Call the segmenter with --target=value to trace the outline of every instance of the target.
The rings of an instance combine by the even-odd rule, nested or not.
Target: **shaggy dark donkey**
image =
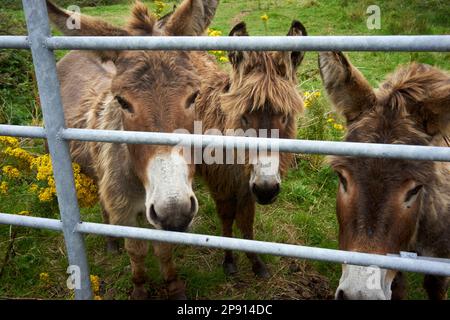
[[[450,164],[439,162],[360,158],[336,156],[331,158],[331,165],[338,174],[340,181],[337,197],[337,214],[339,225],[339,245],[341,249],[379,254],[398,253],[402,251],[415,251],[420,255],[446,258],[450,257]],[[450,75],[429,65],[413,64],[400,68],[385,81],[377,90],[373,90],[361,74],[342,53],[320,53],[319,63],[324,84],[333,104],[346,117],[348,127],[345,141],[354,142],[431,146],[449,146],[446,136],[450,128]],[[335,296],[339,299],[399,299],[405,296],[404,280],[401,273],[394,270],[375,270],[357,266],[343,265],[343,274]],[[430,299],[446,299],[449,278],[431,275],[425,275],[424,286]]]

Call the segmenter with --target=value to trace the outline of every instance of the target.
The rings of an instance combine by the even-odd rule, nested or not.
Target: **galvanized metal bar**
[[[175,232],[141,228],[82,222],[75,227],[78,232],[89,234],[95,234],[107,236],[133,238],[144,240],[167,242],[188,245],[207,247],[219,249],[227,249],[298,258],[340,263],[379,267],[414,272],[450,276],[450,259],[423,257],[419,256],[414,258],[392,255],[387,256],[330,249],[319,248],[287,244],[240,239],[207,235]],[[13,215],[0,213],[0,224],[6,224],[23,226],[35,228],[44,228],[59,231],[63,229],[60,220]]]
[[[45,218],[27,216],[12,214],[0,213],[0,224],[20,226],[38,229],[42,228],[55,231],[62,231],[63,229],[62,223],[60,220]]]
[[[422,36],[319,36],[297,37],[276,36],[252,37],[64,37],[53,37],[47,39],[46,44],[49,49],[105,50],[189,50],[193,51],[214,50],[240,50],[269,51],[395,51],[422,51],[445,52],[450,51],[450,35],[424,35]]]
[[[236,250],[255,253],[298,258],[358,265],[367,266],[375,265],[384,268],[439,275],[446,276],[450,276],[450,260],[446,263],[440,262],[388,256],[329,249],[311,247],[296,245],[275,243],[215,236],[176,232],[149,229],[82,222],[77,227],[77,231],[92,234],[98,234],[106,236],[122,237],[165,242],[222,249]]]
[[[29,49],[30,47],[27,36],[0,36],[0,49]]]
[[[83,235],[75,231],[75,227],[81,219],[78,206],[68,142],[59,138],[58,133],[65,127],[65,123],[60,93],[59,82],[57,77],[55,57],[52,51],[45,47],[44,43],[46,38],[50,36],[50,29],[45,0],[23,0],[23,5],[26,17],[27,25],[42,107],[49,148],[51,156],[64,235],[70,265],[77,265],[80,269],[81,288],[75,288],[75,299],[90,299],[92,295],[90,284],[90,278]]]
[[[29,126],[6,125],[0,125],[0,136],[13,136],[17,137],[40,138],[45,138],[46,134],[45,129],[41,127]]]
[[[273,149],[285,152],[312,154],[327,154],[349,156],[384,158],[392,158],[416,160],[441,161],[450,162],[450,148],[442,147],[376,144],[344,142],[318,141],[290,139],[278,139],[226,136],[202,135],[147,132],[79,129],[68,128],[61,131],[61,137],[65,139],[85,141],[96,141],[118,143],[147,144],[188,146],[194,145],[199,147],[203,147],[234,148],[232,147],[251,149],[262,148]]]
[[[216,147],[226,147],[253,148],[258,147],[263,148],[272,146],[284,152],[312,154],[328,154],[348,156],[358,156],[436,161],[450,161],[450,149],[445,147],[415,146],[341,142],[283,139],[275,139],[223,136],[180,134],[149,132],[116,131],[104,130],[80,129],[68,128],[61,131],[60,136],[65,139],[69,140],[92,141],[123,143],[167,145],[181,145],[185,146],[192,145]],[[45,129],[40,127],[7,125],[0,125],[0,135],[36,138],[46,138]]]

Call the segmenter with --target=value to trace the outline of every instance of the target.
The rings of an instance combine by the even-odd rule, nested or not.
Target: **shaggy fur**
[[[450,164],[441,162],[359,158],[335,156],[330,158],[331,164],[340,177],[340,185],[337,197],[337,214],[340,227],[339,234],[339,244],[342,249],[384,254],[402,251],[415,251],[421,255],[446,258],[450,257]],[[342,53],[320,53],[319,63],[324,84],[331,99],[336,107],[347,119],[348,125],[345,141],[391,144],[434,146],[449,146],[445,139],[450,123],[450,77],[448,73],[426,65],[414,63],[399,69],[382,84],[378,90],[372,90],[367,82]],[[431,299],[445,299],[448,286],[448,278],[426,275],[424,285]],[[402,298],[405,292],[401,273],[393,284],[393,298]],[[417,195],[416,200],[408,200]]]
[[[190,102],[200,88],[200,75],[206,73],[209,66],[207,57],[199,64],[201,53],[146,51],[102,51],[88,52],[72,51],[59,62],[58,67],[64,110],[68,127],[136,131],[170,132],[183,128],[192,132],[195,112]],[[143,174],[146,164],[154,155],[167,152],[171,147],[161,146],[114,144],[92,142],[88,143],[72,141],[71,146],[72,159],[79,163],[84,171],[96,179],[105,222],[132,226],[137,225],[138,215],[146,211],[144,204],[145,194],[144,185],[148,176]],[[137,2],[133,10],[133,16],[128,26],[122,29],[91,17],[81,16],[82,30],[66,30],[65,22],[69,14],[48,1],[49,12],[53,23],[63,32],[70,35],[188,35],[201,34],[210,22],[217,6],[217,1],[186,0],[171,16],[166,17],[165,22],[170,28],[166,30],[165,24],[158,24],[142,3]],[[144,286],[146,279],[145,258],[148,251],[147,241],[125,239],[125,247],[130,257],[134,286],[132,298],[141,299],[148,296]],[[155,255],[159,258],[164,279],[167,283],[169,298],[185,298],[184,283],[178,280],[172,260],[172,244],[153,243]],[[189,180],[193,177],[195,166],[191,164]],[[128,107],[120,103],[118,96],[126,100]],[[184,29],[175,29],[177,23],[183,24]]]

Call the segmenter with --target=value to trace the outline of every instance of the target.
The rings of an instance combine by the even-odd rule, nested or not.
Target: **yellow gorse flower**
[[[38,198],[41,202],[49,202],[53,200],[55,193],[53,189],[51,188],[43,188],[39,191]]]
[[[4,181],[0,184],[0,193],[3,194],[7,194],[8,192],[8,183]]]
[[[40,202],[50,202],[56,199],[56,186],[53,174],[51,159],[49,154],[39,155],[34,155],[19,147],[19,140],[15,138],[0,136],[0,154],[6,156],[4,160],[11,161],[15,164],[20,163],[17,167],[10,164],[3,166],[0,172],[4,178],[15,179],[22,177],[29,183],[28,191],[35,194]],[[77,194],[79,202],[81,207],[90,207],[96,204],[98,199],[97,187],[94,180],[82,173],[80,165],[73,163],[73,169]],[[9,186],[6,180],[0,183],[0,194],[7,194]]]
[[[28,211],[21,211],[18,213],[19,215],[30,216],[30,212]]]
[[[155,13],[158,18],[160,18],[161,17],[165,7],[166,7],[166,5],[163,1],[157,0],[155,0],[155,7],[156,5]]]
[[[263,22],[267,22],[269,20],[269,16],[266,14],[265,14],[260,17]]]
[[[30,168],[31,169],[35,169],[37,170],[37,174],[36,176],[37,180],[44,181],[51,175],[52,175],[52,165],[49,153],[35,158],[31,161]]]
[[[340,124],[336,124],[336,122],[333,126],[336,130],[340,131],[344,130],[344,126]]]
[[[49,274],[47,273],[40,273],[39,277],[41,282],[48,283],[49,281]]]
[[[209,51],[209,53],[215,56],[218,62],[225,63],[229,61],[227,55],[228,54],[224,51],[216,50],[213,50]],[[208,36],[217,37],[221,36],[222,34],[223,33],[219,30],[216,30],[208,28],[207,31]]]
[[[20,177],[20,171],[16,168],[10,165],[9,165],[2,167],[3,174],[12,179],[15,179]]]
[[[222,32],[218,30],[210,29],[208,28],[207,30],[208,36],[217,37],[222,35]]]
[[[13,148],[14,147],[7,147],[3,152],[4,154],[15,158],[23,161],[27,163],[31,163],[32,159],[33,161],[33,156],[25,150],[21,148],[17,147]]]
[[[95,300],[102,300],[101,296],[99,295],[100,289],[100,278],[96,275],[90,275],[90,277],[91,285]]]
[[[303,93],[304,101],[305,108],[309,108],[312,104],[314,100],[320,97],[321,95],[319,91],[314,91],[308,92],[310,91],[306,91]]]
[[[4,136],[0,136],[0,144],[14,148],[18,148],[19,146],[19,140],[15,138],[11,137]]]

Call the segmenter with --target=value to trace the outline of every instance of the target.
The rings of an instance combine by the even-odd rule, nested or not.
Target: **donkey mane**
[[[280,76],[280,68],[271,57],[272,53],[268,52],[248,52],[249,57],[246,62],[239,66],[239,72],[233,72],[231,81],[232,85],[227,93],[223,94],[221,101],[223,110],[231,117],[235,117],[250,112],[261,110],[266,108],[270,105],[269,109],[276,113],[287,115],[294,113],[300,113],[303,109],[303,101],[298,91],[292,89],[292,81]]]
[[[380,94],[383,98],[384,102],[394,107],[405,108],[409,105],[414,104],[420,104],[430,99],[444,99],[444,94],[447,94],[450,89],[450,76],[442,71],[425,64],[413,63],[399,69],[389,77],[382,85],[380,90]],[[447,91],[443,90],[442,84],[446,82]]]

